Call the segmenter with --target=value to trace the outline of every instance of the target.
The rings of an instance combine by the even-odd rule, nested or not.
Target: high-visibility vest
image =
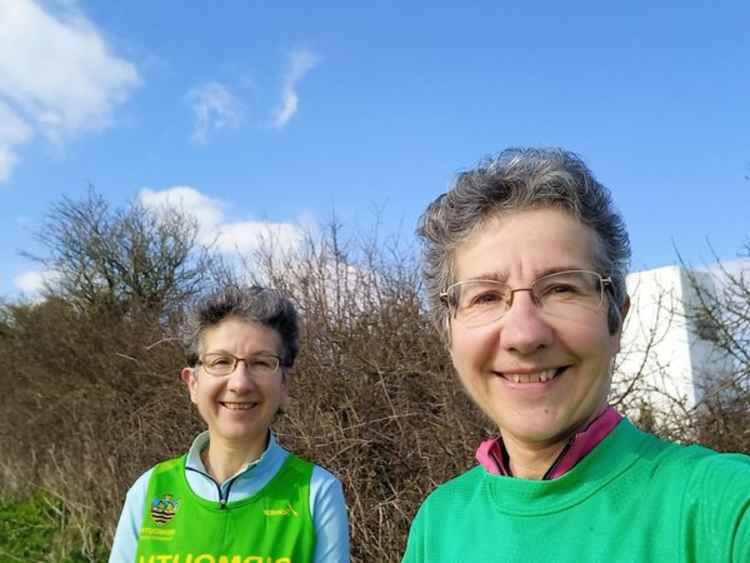
[[[279,471],[266,486],[250,497],[234,502],[222,503],[201,498],[192,491],[187,481],[185,466],[187,455],[160,463],[154,468],[149,482],[137,550],[136,563],[312,563],[315,545],[315,533],[309,505],[310,480],[313,468],[312,464],[290,454]]]

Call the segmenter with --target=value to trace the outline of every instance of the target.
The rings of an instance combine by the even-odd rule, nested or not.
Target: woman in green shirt
[[[630,256],[629,240],[622,217],[613,209],[609,192],[575,154],[559,149],[510,149],[459,175],[451,189],[434,201],[423,215],[418,232],[423,239],[424,279],[435,323],[443,335],[459,379],[467,394],[498,427],[498,436],[482,444],[477,452],[478,466],[435,490],[420,508],[411,529],[404,561],[410,563],[517,561],[545,563],[620,562],[750,562],[750,457],[720,454],[698,447],[683,448],[641,432],[608,405],[612,362],[620,347],[621,330],[630,305],[624,282]]]

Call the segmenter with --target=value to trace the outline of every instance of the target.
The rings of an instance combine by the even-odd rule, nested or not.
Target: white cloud
[[[221,252],[228,253],[235,251],[243,254],[262,249],[270,250],[282,253],[287,253],[299,247],[303,239],[303,232],[300,226],[290,223],[279,223],[259,221],[246,221],[225,224],[220,227],[217,247]]]
[[[0,100],[0,182],[7,180],[15,163],[18,159],[16,152],[15,147],[29,141],[33,135],[32,129],[24,120],[11,110],[9,106]]]
[[[198,222],[199,231],[198,242],[207,245],[214,244],[218,251],[225,254],[246,253],[263,248],[272,249],[279,252],[287,252],[295,249],[300,245],[304,237],[303,227],[295,223],[256,221],[226,222],[224,215],[225,203],[209,197],[189,186],[179,186],[159,191],[144,188],[139,192],[138,199],[145,207],[159,210],[166,206],[175,207],[195,217]],[[304,220],[309,223],[310,217],[305,215]]]
[[[27,294],[32,295],[40,293],[48,284],[52,284],[59,279],[59,273],[54,271],[29,271],[14,277],[14,284],[19,290]]]
[[[209,82],[191,89],[187,94],[186,98],[192,109],[195,117],[194,129],[191,138],[194,143],[201,144],[206,144],[210,133],[226,128],[233,128],[239,126],[242,116],[242,105],[226,87],[217,82]]]
[[[5,127],[0,128],[0,180],[7,178],[17,157],[15,148],[37,133],[58,144],[87,131],[99,130],[111,126],[113,109],[125,100],[141,80],[134,65],[114,55],[98,30],[81,13],[74,2],[59,3],[54,15],[33,0],[0,1],[0,99],[3,114],[15,116],[8,120],[10,131]]]
[[[282,128],[288,123],[298,110],[299,98],[296,88],[301,79],[319,63],[319,58],[313,53],[307,50],[299,50],[291,53],[289,60],[289,66],[283,81],[282,90],[282,99],[279,108],[274,112],[273,121],[274,128]]]
[[[194,217],[198,223],[198,241],[204,244],[210,244],[217,238],[219,225],[223,219],[223,212],[222,205],[219,201],[204,195],[194,188],[187,186],[177,186],[160,191],[145,188],[139,191],[138,198],[141,204],[148,208],[159,210],[165,207],[174,207]]]

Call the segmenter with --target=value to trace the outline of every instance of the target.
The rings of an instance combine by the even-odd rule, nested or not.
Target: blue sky
[[[733,259],[748,234],[750,215],[750,73],[750,2],[581,2],[338,2],[184,1],[0,0],[0,194],[2,198],[0,296],[11,298],[32,290],[40,278],[39,266],[18,255],[20,250],[40,252],[33,238],[51,204],[63,195],[82,197],[90,184],[117,205],[139,197],[145,202],[181,201],[199,213],[206,234],[221,232],[224,248],[248,249],[268,224],[292,244],[300,224],[325,222],[333,210],[349,227],[371,225],[373,209],[382,209],[382,228],[412,239],[413,225],[428,202],[445,190],[454,174],[483,156],[513,145],[560,145],[578,152],[611,190],[632,234],[634,270],[675,263],[675,245],[691,263],[709,261],[708,238],[721,259]]]

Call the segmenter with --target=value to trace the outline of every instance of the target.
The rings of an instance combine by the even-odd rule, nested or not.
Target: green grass
[[[84,563],[106,561],[107,555],[102,546],[95,554],[89,556],[83,553],[82,546],[78,546],[69,540],[74,534],[64,528],[65,512],[61,502],[43,493],[36,493],[28,497],[20,499],[0,498],[0,560],[4,563],[18,562],[31,563],[35,562]]]

